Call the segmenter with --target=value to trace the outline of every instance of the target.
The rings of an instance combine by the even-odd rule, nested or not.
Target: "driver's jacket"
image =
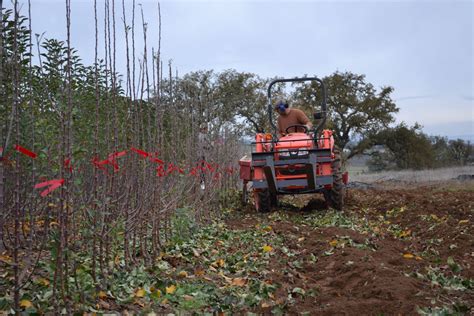
[[[310,122],[308,118],[304,112],[298,109],[294,108],[290,108],[289,113],[285,114],[280,114],[278,118],[277,125],[279,134],[283,136],[286,132],[286,130],[289,126],[296,125],[305,125]],[[291,132],[304,132],[304,128],[293,128],[288,131]]]

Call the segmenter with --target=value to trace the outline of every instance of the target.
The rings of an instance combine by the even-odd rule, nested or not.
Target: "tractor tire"
[[[263,189],[265,190],[258,191],[254,191],[254,193],[255,207],[258,212],[269,212],[278,204],[276,196],[273,196],[268,189]]]
[[[345,193],[345,186],[343,182],[342,172],[341,167],[341,156],[339,150],[334,150],[335,155],[335,159],[333,160],[331,165],[332,169],[333,179],[333,184],[331,190],[326,190],[324,193],[325,199],[329,206],[337,210],[341,211],[343,210]]]

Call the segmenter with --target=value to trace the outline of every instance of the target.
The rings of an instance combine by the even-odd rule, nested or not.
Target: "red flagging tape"
[[[36,184],[34,187],[35,189],[44,187],[48,186],[50,187],[40,193],[41,196],[44,197],[50,193],[51,192],[55,190],[59,187],[64,183],[64,179],[53,179],[55,180],[51,180]]]
[[[19,145],[15,145],[14,148],[17,151],[34,159],[37,158],[37,154]]]
[[[102,166],[105,164],[107,164],[109,163],[108,160],[100,161],[99,161],[97,157],[94,157],[91,161],[93,165],[97,168],[106,172],[107,172],[106,168]]]
[[[71,159],[69,158],[68,158],[64,160],[64,165],[65,169],[72,173],[73,171],[73,167],[71,163]]]
[[[113,166],[115,172],[119,171],[119,166],[116,160],[116,158],[118,158],[122,157],[126,155],[127,151],[122,151],[120,152],[116,152],[109,155],[107,159],[100,161],[99,161],[97,157],[92,158],[92,162],[96,168],[103,170],[106,172],[106,168],[102,166],[109,164]]]
[[[163,165],[161,165],[156,169],[157,171],[157,175],[158,177],[162,177],[166,175],[166,173]]]
[[[109,161],[116,160],[114,159],[119,158],[125,155],[126,155],[126,151],[122,151],[120,152],[116,152],[109,155],[108,158]]]
[[[151,154],[145,151],[132,147],[131,150],[133,151],[139,155],[145,158],[149,157],[150,155],[151,157]]]
[[[161,165],[165,164],[164,163],[164,161],[160,159],[152,157],[150,157],[150,160],[153,162],[155,162]]]

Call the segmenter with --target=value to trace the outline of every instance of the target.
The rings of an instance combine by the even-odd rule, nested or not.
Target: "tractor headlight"
[[[298,152],[299,157],[300,156],[303,156],[308,155],[308,151],[306,150],[302,150]]]
[[[290,152],[286,151],[285,152],[281,152],[278,154],[282,157],[290,157]]]

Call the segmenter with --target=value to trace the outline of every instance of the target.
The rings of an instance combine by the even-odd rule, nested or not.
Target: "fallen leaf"
[[[183,295],[184,300],[189,301],[193,300],[195,298],[193,296],[189,295]]]
[[[199,257],[200,255],[200,254],[197,250],[193,248],[192,250],[193,252],[193,254],[195,257]]]
[[[332,240],[328,243],[333,247],[336,247],[338,243],[338,240]]]
[[[40,278],[36,281],[38,281],[38,283],[44,286],[48,286],[50,283],[50,281],[44,278]]]
[[[418,256],[416,256],[415,259],[419,261],[424,259],[421,258],[423,257]]]
[[[106,310],[110,309],[110,304],[108,302],[101,300],[99,300],[99,305],[102,309],[106,309]]]
[[[29,308],[33,306],[32,302],[26,299],[22,299],[24,300],[21,300],[19,305],[21,306],[19,307],[28,308]]]
[[[26,222],[24,225],[23,223],[22,229],[24,233],[26,233],[30,232],[30,228],[28,224]]]
[[[184,278],[188,277],[188,273],[185,271],[181,271],[178,273],[178,277],[183,278]]]
[[[405,230],[407,231],[402,231],[399,236],[401,238],[403,238],[411,235],[411,230]]]
[[[294,287],[296,288],[293,288],[292,293],[296,293],[301,295],[305,295],[305,293],[306,293],[304,289],[298,287]]]
[[[298,240],[298,242],[301,242],[305,240],[305,237],[300,237]]]
[[[267,308],[272,306],[272,305],[266,302],[262,302],[261,305],[262,308]]]
[[[226,280],[226,281],[230,283],[232,282],[232,278],[225,276],[223,272],[221,271],[217,274],[222,277]]]
[[[272,251],[274,249],[269,245],[265,245],[263,247],[262,246],[263,252],[267,253]]]
[[[166,288],[166,294],[172,294],[176,291],[176,287],[175,285],[171,285],[167,287]]]
[[[469,223],[469,220],[465,219],[466,220],[461,220],[460,219],[459,224],[465,224]]]
[[[221,259],[216,260],[213,265],[216,267],[222,267],[226,264],[225,263],[224,259],[220,258]]]
[[[141,298],[145,296],[145,290],[141,288],[137,289],[135,293],[135,297]]]
[[[403,258],[408,259],[413,259],[415,256],[414,255],[409,253],[405,253],[404,255],[403,253]]]
[[[194,274],[197,276],[203,276],[205,273],[206,272],[202,269],[199,268],[195,270]]]
[[[138,299],[135,299],[134,304],[138,305],[142,307],[146,306],[145,305],[145,303]]]
[[[105,291],[99,291],[98,296],[98,297],[102,299],[107,297],[107,293],[106,295]]]
[[[270,226],[265,226],[263,229],[263,231],[269,232],[272,231],[272,227]]]
[[[231,284],[235,286],[245,286],[245,285],[247,282],[247,280],[243,278],[236,278],[232,280]]]

